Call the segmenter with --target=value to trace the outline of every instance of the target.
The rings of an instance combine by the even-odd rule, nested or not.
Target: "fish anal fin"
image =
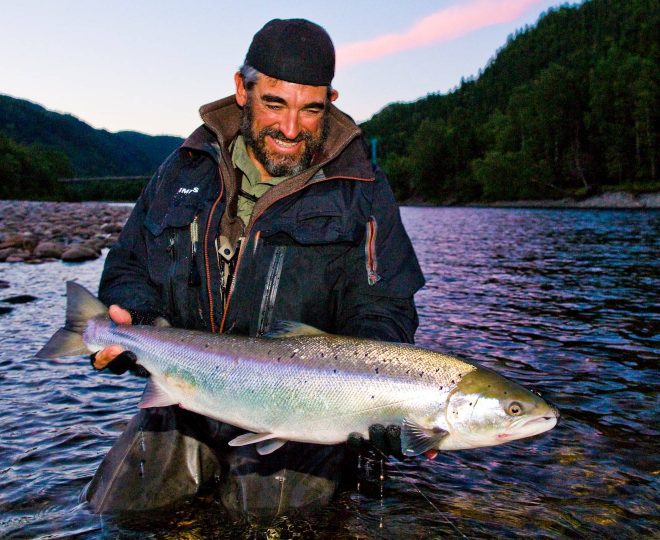
[[[405,420],[401,430],[401,439],[402,453],[407,456],[416,456],[424,453],[430,450],[437,450],[442,440],[448,435],[447,431],[440,428],[427,428],[413,421]]]
[[[302,336],[311,336],[328,335],[326,332],[309,325],[304,324],[299,322],[283,320],[279,320],[272,324],[269,331],[261,336],[263,337],[276,339],[281,338],[286,338]]]
[[[276,438],[277,436],[271,433],[255,433],[249,432],[238,436],[228,442],[228,446],[243,446],[251,444],[254,444]]]
[[[266,455],[270,454],[274,452],[283,446],[287,441],[283,439],[272,439],[258,443],[257,444],[257,450],[258,454],[262,455]]]
[[[163,407],[171,405],[178,404],[178,401],[172,398],[166,391],[166,390],[151,378],[147,382],[142,398],[137,407],[142,408]]]

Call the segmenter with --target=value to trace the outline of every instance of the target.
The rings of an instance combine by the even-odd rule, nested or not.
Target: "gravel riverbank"
[[[102,249],[111,246],[116,240],[132,208],[131,204],[93,202],[75,203],[29,201],[0,201],[0,262],[13,262],[40,263],[59,260],[74,262],[94,259],[100,256]],[[533,208],[598,208],[621,209],[660,209],[660,193],[634,195],[626,192],[611,192],[578,201],[573,199],[530,201],[505,201],[477,206]]]
[[[24,201],[0,201],[0,262],[23,262],[35,264],[59,260],[74,262],[96,259],[101,255],[101,250],[115,243],[133,205],[105,203],[75,203]]]

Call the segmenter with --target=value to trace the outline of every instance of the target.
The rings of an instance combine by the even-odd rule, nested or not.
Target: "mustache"
[[[309,132],[301,131],[295,138],[291,139],[285,136],[281,131],[274,128],[263,128],[259,133],[259,138],[263,139],[265,136],[269,136],[274,139],[280,140],[284,142],[295,143],[303,141],[307,142],[311,142],[313,140],[313,136]]]

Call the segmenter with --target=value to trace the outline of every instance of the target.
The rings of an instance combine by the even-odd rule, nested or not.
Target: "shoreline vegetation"
[[[65,262],[82,262],[100,257],[102,251],[115,243],[132,209],[132,204],[109,202],[63,202],[0,200],[0,263],[21,263],[37,264],[61,260]],[[660,209],[660,192],[640,194],[625,192],[609,192],[580,200],[568,198],[553,200],[502,201],[490,203],[469,204],[465,206],[486,208],[606,209],[637,210],[642,209]],[[403,206],[464,206],[453,204],[439,205],[412,199],[405,202]]]

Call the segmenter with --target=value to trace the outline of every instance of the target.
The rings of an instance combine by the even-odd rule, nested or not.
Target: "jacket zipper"
[[[280,279],[283,267],[284,257],[288,246],[276,246],[268,272],[260,309],[256,335],[260,336],[269,331],[272,323],[273,310],[279,287]]]
[[[255,223],[262,216],[265,211],[276,203],[283,199],[310,187],[310,183],[285,194],[270,203],[270,205],[262,209],[258,214],[253,216],[248,227],[245,232],[242,243],[239,250],[234,271],[234,276],[238,273],[245,247],[249,242],[250,235]],[[236,280],[233,279],[228,293],[222,318],[218,331],[219,333],[223,332]],[[339,178],[360,181],[373,181],[372,179],[368,179],[353,177],[337,176],[335,177],[327,177],[314,183],[314,184],[339,179]]]
[[[375,285],[381,278],[377,272],[378,266],[376,250],[377,228],[377,222],[374,216],[370,216],[367,222],[366,227],[365,254],[367,277],[368,284],[371,286]]]
[[[173,313],[175,297],[174,296],[174,275],[176,271],[176,258],[177,254],[176,245],[177,235],[175,231],[170,231],[168,241],[168,245],[167,250],[170,256],[170,267],[168,271],[169,307]]]
[[[199,287],[201,284],[201,277],[199,273],[199,269],[197,263],[197,248],[199,240],[199,234],[198,215],[196,215],[190,225],[191,258],[190,268],[188,278],[188,285],[191,287]]]

